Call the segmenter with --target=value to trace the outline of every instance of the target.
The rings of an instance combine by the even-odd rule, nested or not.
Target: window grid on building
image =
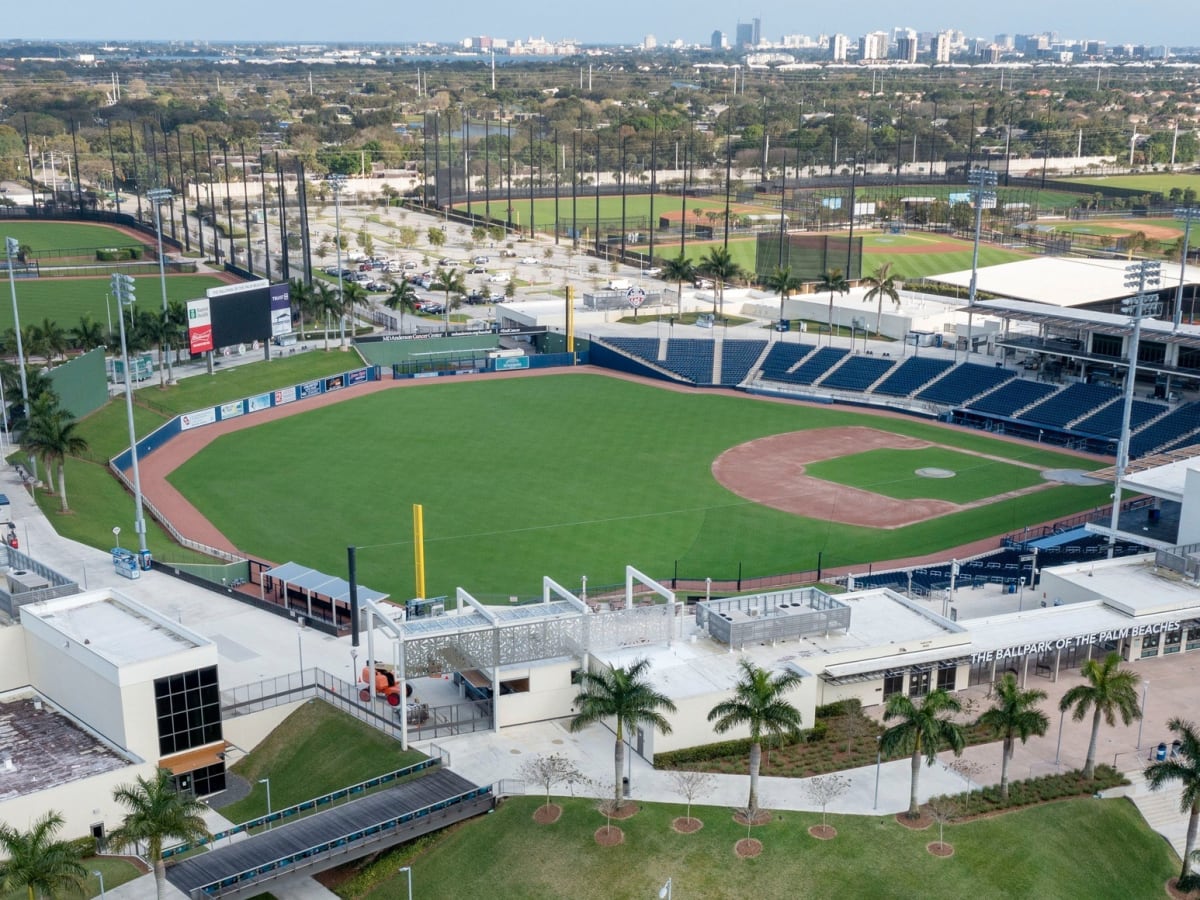
[[[219,691],[216,666],[157,679],[154,683],[160,754],[167,755],[222,740]]]

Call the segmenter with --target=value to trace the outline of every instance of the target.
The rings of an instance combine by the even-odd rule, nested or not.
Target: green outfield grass
[[[1077,222],[1062,222],[1054,221],[1046,223],[1053,226],[1056,231],[1107,236],[1124,236],[1137,229],[1135,222],[1145,220],[1130,220],[1129,227],[1119,227],[1098,225],[1083,221]]]
[[[910,450],[879,449],[805,465],[806,475],[899,499],[935,499],[958,503],[965,503],[1044,483],[1037,470],[935,447]],[[933,478],[916,475],[915,470],[929,467],[945,469],[956,473],[953,478]]]
[[[143,240],[112,227],[96,224],[57,222],[41,222],[6,220],[0,228],[4,236],[16,238],[21,244],[27,244],[35,253],[47,250],[117,248],[137,246],[150,243],[149,237]]]
[[[720,485],[710,473],[714,458],[730,447],[766,435],[826,426],[869,425],[951,446],[1049,467],[1078,467],[1078,460],[1036,446],[998,441],[976,432],[940,428],[917,420],[883,418],[836,409],[800,407],[729,395],[685,394],[583,373],[470,383],[444,379],[417,387],[398,388],[224,436],[175,472],[171,479],[233,542],[249,554],[282,562],[293,558],[327,571],[343,571],[346,545],[358,545],[359,579],[396,597],[413,596],[412,505],[424,504],[428,595],[450,593],[459,585],[488,600],[535,592],[544,574],[573,585],[585,573],[594,585],[618,582],[627,563],[667,578],[678,561],[680,573],[718,578],[768,573],[812,569],[821,550],[827,567],[926,553],[1068,515],[1102,503],[1107,489],[1062,486],[888,532],[798,517],[743,500]]]
[[[24,280],[18,282],[16,288],[22,325],[26,326],[49,319],[65,329],[75,326],[84,315],[106,327],[111,313],[113,328],[117,327],[115,301],[105,299],[110,295],[110,279],[102,277]],[[186,301],[203,297],[207,289],[227,283],[216,277],[208,275],[168,275],[166,279],[168,300]],[[135,280],[137,303],[143,308],[160,310],[163,303],[159,276],[138,276]],[[12,327],[13,320],[11,303],[0,303],[0,330]]]
[[[1150,193],[1157,192],[1167,195],[1173,187],[1183,190],[1190,188],[1200,193],[1200,174],[1192,173],[1173,174],[1169,173],[1157,173],[1155,174],[1144,174],[1096,177],[1075,177],[1058,179],[1067,182],[1082,184],[1125,188]]]
[[[337,891],[346,900],[403,898],[406,884],[400,865],[411,865],[414,895],[423,898],[481,897],[532,900],[568,897],[631,900],[653,897],[670,876],[675,898],[908,898],[998,900],[1020,897],[1052,897],[1058,900],[1126,900],[1164,896],[1164,884],[1178,866],[1170,848],[1127,800],[1071,800],[945,827],[944,840],[955,848],[951,858],[932,857],[925,845],[939,840],[938,826],[915,832],[897,823],[892,816],[828,816],[838,835],[832,840],[815,840],[806,829],[823,821],[819,813],[779,811],[768,825],[754,828],[751,836],[764,845],[760,857],[739,860],[733,847],[748,831],[733,822],[730,809],[694,805],[691,814],[704,822],[702,830],[686,836],[672,830],[672,819],[687,814],[684,806],[643,803],[634,817],[613,823],[623,831],[625,841],[614,847],[598,847],[593,835],[606,821],[589,800],[558,799],[564,814],[555,825],[539,826],[531,819],[540,797],[508,798],[494,813],[440,833],[418,848],[402,848],[378,860],[358,891],[349,882]]]
[[[573,206],[569,185],[565,185],[558,200],[558,216],[560,225],[569,229],[574,216],[581,234],[593,234],[598,199],[593,195],[581,191]],[[625,199],[625,217],[630,230],[644,230],[649,227],[650,194],[629,194]],[[681,196],[677,192],[673,194],[654,194],[655,228],[660,216],[673,216],[677,221],[681,207]],[[720,211],[722,215],[717,225],[723,227],[724,199],[707,196],[701,198],[689,196],[686,203],[689,221],[694,221],[693,209]],[[622,215],[621,197],[605,195],[599,198],[599,212],[603,228]],[[555,200],[551,198],[534,198],[533,203],[535,226],[539,223],[549,226],[555,219]],[[519,189],[514,188],[512,209],[514,221],[528,225],[530,205],[529,196],[521,197]],[[491,195],[490,211],[494,218],[504,218],[507,208],[507,193],[497,190]],[[731,202],[731,214],[760,213],[769,208]],[[483,216],[485,209],[484,197],[480,195],[472,199],[471,212]],[[456,208],[466,212],[467,203],[456,203]],[[709,224],[704,218],[700,224]]]

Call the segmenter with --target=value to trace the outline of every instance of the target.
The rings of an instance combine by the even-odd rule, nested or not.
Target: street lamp
[[[973,168],[968,174],[968,181],[972,188],[975,216],[971,274],[968,299],[968,343],[967,354],[972,353],[974,348],[973,333],[973,308],[976,302],[977,284],[977,276],[983,205],[985,200],[995,202],[996,194],[994,190],[987,190],[997,185],[997,174],[989,169]],[[957,338],[954,344],[957,350]]]
[[[874,795],[873,810],[876,810],[878,806],[878,798],[880,777],[881,761],[881,735],[876,735],[877,745],[877,761],[875,785]]]
[[[1143,682],[1143,689],[1142,700],[1140,709],[1138,737],[1136,748],[1140,750],[1145,717],[1146,701],[1149,685],[1149,680]]]
[[[1060,765],[1060,761],[1063,726],[1065,715],[1065,708],[1060,711],[1060,722],[1057,741],[1055,762],[1056,768]]]
[[[345,337],[345,324],[341,244],[340,219],[340,195],[346,184],[347,176],[340,174],[332,174],[327,177],[327,182],[333,194],[335,202],[335,229],[336,259],[338,270],[339,328],[340,338],[340,349],[346,350]]]
[[[662,887],[660,889],[658,893],[659,900],[671,900],[673,891],[673,879],[669,877]]]
[[[29,408],[29,401],[27,379],[15,283],[14,262],[19,252],[19,243],[17,239],[10,237],[5,237],[5,245],[14,319],[14,327],[18,356],[18,363],[25,420],[28,424]],[[37,477],[37,461],[35,455],[29,454],[29,460],[32,474],[36,483]]]
[[[119,273],[113,273],[110,280],[111,290],[117,301],[119,317],[121,348],[124,373],[128,431],[129,436],[135,503],[135,531],[143,558],[148,553],[138,459],[137,443],[133,412],[131,374],[124,321],[124,308],[133,304],[135,300],[135,286],[133,277]]]
[[[399,868],[399,872],[405,874],[407,878],[407,896],[408,900],[412,900],[413,893],[412,892],[412,870],[410,866],[404,866]]]
[[[1180,278],[1176,294],[1176,300],[1173,321],[1173,330],[1178,330],[1181,324],[1184,280],[1185,276],[1190,233],[1190,227],[1193,217],[1199,212],[1196,207],[1188,207],[1174,210],[1175,219],[1182,219],[1185,224],[1180,266]]]
[[[165,276],[165,265],[163,253],[163,248],[161,214],[161,204],[172,200],[172,192],[165,188],[157,188],[147,191],[147,198],[151,201],[154,210],[157,241],[157,249],[162,295],[162,310],[164,318],[164,330],[168,313],[167,287]],[[170,354],[171,348],[168,340],[164,340],[163,352],[165,357],[160,361],[160,372],[167,368],[169,380]]]
[[[258,780],[260,784],[264,784],[266,788],[267,816],[268,818],[267,827],[270,831],[271,827],[270,817],[272,813],[271,791],[269,778],[262,778]]]
[[[1120,435],[1114,472],[1114,489],[1107,557],[1111,559],[1114,555],[1121,500],[1121,483],[1128,463],[1130,436],[1130,423],[1136,373],[1142,316],[1157,313],[1159,306],[1158,296],[1146,294],[1147,288],[1160,283],[1161,263],[1157,261],[1143,260],[1126,267],[1125,286],[1137,288],[1137,294],[1122,302],[1122,311],[1132,316],[1133,330],[1129,348]]]
[[[92,870],[91,874],[95,876],[99,879],[100,893],[100,900],[105,900],[105,890],[104,877],[102,872],[98,870]]]

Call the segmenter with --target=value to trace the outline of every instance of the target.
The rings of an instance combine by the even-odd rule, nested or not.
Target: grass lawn
[[[4,236],[16,238],[21,244],[27,244],[35,252],[53,250],[120,248],[146,245],[154,241],[151,236],[141,239],[106,225],[67,222],[36,222],[5,220],[3,227]]]
[[[559,224],[570,229],[573,212],[580,233],[594,234],[597,201],[594,193],[586,193],[582,187],[573,208],[569,184],[561,186],[558,207]],[[648,231],[650,210],[650,194],[631,194],[626,196],[625,209],[626,225],[629,230]],[[655,194],[654,199],[654,223],[657,231],[659,217],[666,215],[678,218],[681,208],[681,196],[677,192],[673,194]],[[621,217],[621,197],[605,195],[598,198],[602,230]],[[721,211],[721,220],[717,225],[723,228],[724,198],[688,196],[686,205],[690,222],[695,219],[692,211],[696,209]],[[534,198],[533,205],[535,224],[552,224],[555,217],[555,202],[553,198]],[[513,187],[513,221],[528,225],[530,206],[528,195],[522,196],[519,188]],[[503,218],[507,208],[507,192],[505,188],[492,191],[490,205],[493,217]],[[731,202],[731,216],[746,213],[761,213],[765,208]],[[471,211],[481,216],[485,208],[484,195],[480,193],[472,198]],[[461,202],[455,206],[465,212],[468,204]],[[707,225],[709,220],[702,218],[701,223]]]
[[[889,419],[840,409],[793,406],[730,395],[684,394],[597,375],[568,374],[470,383],[444,379],[415,388],[387,391],[224,436],[175,471],[171,479],[238,547],[267,559],[297,559],[325,571],[343,571],[345,545],[357,544],[360,582],[405,598],[412,590],[411,506],[424,504],[428,595],[448,594],[458,584],[489,598],[536,592],[544,574],[573,585],[585,573],[593,585],[618,583],[627,563],[664,578],[678,561],[679,574],[718,578],[782,572],[814,568],[818,550],[829,567],[923,553],[1069,515],[1103,502],[1105,487],[1058,487],[888,532],[802,518],[745,501],[720,485],[711,474],[712,461],[725,449],[765,435],[829,426],[865,425],[1045,467],[1078,467],[1079,460],[1036,446],[998,441],[978,432],[940,428],[914,419]]]
[[[1036,470],[935,447],[916,450],[879,449],[805,465],[806,473],[817,478],[858,488],[898,499],[938,499],[958,503],[965,503],[1044,483]],[[914,470],[927,467],[943,468],[957,473],[952,478],[932,478],[916,475]]]
[[[250,782],[254,788],[248,797],[219,811],[236,824],[266,814],[266,787],[257,780],[270,777],[272,806],[278,810],[416,763],[427,757],[416,750],[402,751],[399,742],[318,700],[311,700],[297,709],[256,748],[232,766],[232,771]]]
[[[100,896],[100,880],[90,873],[97,870],[103,874],[105,892],[138,877],[142,874],[133,864],[123,859],[108,857],[92,857],[83,859],[81,863],[89,874],[83,885],[83,893],[75,896],[91,898]],[[18,889],[10,891],[0,891],[0,900],[27,900],[28,896],[26,889]]]
[[[85,314],[106,328],[110,315],[115,330],[117,309],[116,303],[106,300],[110,293],[110,279],[103,277],[49,279],[19,281],[17,285],[17,296],[22,324],[26,326],[48,319],[67,329],[74,327]],[[216,277],[207,275],[168,275],[166,280],[168,300],[186,301],[203,297],[206,289],[226,283]],[[159,276],[136,277],[137,302],[142,309],[161,310],[162,296]],[[13,327],[12,304],[0,304],[0,330]]]
[[[669,823],[686,812],[683,806],[645,804],[635,816],[619,823],[625,842],[612,848],[598,847],[592,834],[606,821],[588,800],[561,800],[564,816],[554,825],[538,826],[530,818],[541,800],[527,797],[507,800],[495,813],[440,834],[419,854],[404,848],[376,862],[378,879],[369,891],[339,890],[347,900],[401,898],[406,886],[397,866],[411,863],[414,893],[424,898],[483,896],[499,898],[643,898],[653,896],[670,876],[675,896],[693,898],[869,897],[874,898],[1004,898],[1042,896],[1065,900],[1119,900],[1160,896],[1177,863],[1165,842],[1146,825],[1128,800],[1072,800],[947,827],[944,838],[956,851],[950,858],[935,858],[924,848],[938,839],[937,827],[913,832],[890,817],[828,816],[838,835],[828,842],[811,838],[806,829],[822,821],[817,813],[779,812],[770,824],[752,830],[765,849],[756,859],[737,859],[733,846],[748,830],[734,823],[728,808],[692,807],[705,826],[691,836],[675,833]]]
[[[1190,188],[1200,193],[1200,175],[1193,173],[1180,174],[1158,173],[1156,174],[1143,174],[1091,177],[1065,178],[1060,180],[1074,183],[1125,188],[1152,193],[1156,192],[1167,195],[1173,187],[1183,190]]]

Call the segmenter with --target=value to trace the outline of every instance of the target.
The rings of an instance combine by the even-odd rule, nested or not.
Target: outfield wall
[[[108,400],[107,380],[104,348],[96,348],[48,371],[48,375],[61,401],[61,408],[68,410],[76,419],[81,418],[105,405]]]

